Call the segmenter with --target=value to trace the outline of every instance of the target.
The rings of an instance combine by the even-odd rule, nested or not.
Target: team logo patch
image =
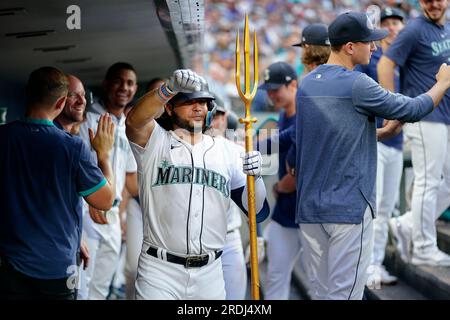
[[[270,73],[269,69],[266,69],[264,72],[264,80],[267,81],[270,79]]]

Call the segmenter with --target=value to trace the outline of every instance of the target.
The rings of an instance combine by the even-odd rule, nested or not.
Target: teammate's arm
[[[396,63],[385,55],[383,55],[377,65],[378,80],[380,85],[384,88],[392,92],[395,92],[394,78],[395,74]]]
[[[384,120],[383,125],[383,127],[379,128],[377,128],[376,132],[377,136],[377,140],[379,141],[391,138],[397,135],[401,132],[403,124],[403,123],[397,120]]]
[[[296,191],[296,181],[295,176],[294,176],[289,173],[288,173],[282,177],[280,181],[277,182],[274,186],[274,190],[277,194],[282,193],[290,193]]]
[[[102,172],[106,180],[106,184],[97,190],[84,197],[84,198],[88,204],[100,210],[109,210],[113,203],[115,196],[115,188],[114,177],[109,159],[110,157],[110,152],[114,143],[114,134],[115,126],[110,115],[107,113],[100,117],[97,130],[94,137],[93,129],[89,128],[89,134],[91,145],[97,154],[98,166]]]
[[[199,91],[204,80],[194,72],[188,69],[183,70],[176,70],[168,80],[158,88],[151,91],[142,97],[128,115],[126,121],[126,133],[129,140],[134,143],[144,148],[152,133],[155,126],[155,117],[161,113],[165,104],[178,92],[188,92]]]
[[[395,119],[404,122],[413,122],[418,121],[431,112],[437,107],[450,85],[450,67],[443,63],[440,68],[436,76],[437,81],[433,87],[425,93],[413,98],[391,92],[382,88],[379,84],[365,74],[360,74],[354,83],[352,88],[353,94],[352,99],[357,110],[363,114],[374,115],[386,119]]]

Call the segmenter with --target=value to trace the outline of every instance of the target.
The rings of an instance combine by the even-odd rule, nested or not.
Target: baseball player
[[[276,203],[267,234],[268,275],[265,299],[281,299],[285,300],[289,298],[289,294],[292,271],[301,251],[301,242],[298,225],[295,221],[295,200],[296,194],[295,177],[287,172],[286,159],[289,151],[295,152],[295,143],[288,132],[295,130],[296,96],[298,83],[295,71],[291,66],[285,63],[276,63],[269,66],[265,83],[260,88],[266,90],[275,107],[282,110],[279,121],[280,137],[279,160],[279,180],[274,186],[273,191],[276,196]],[[328,60],[330,49],[327,26],[323,24],[311,24],[303,29],[301,42],[293,46],[302,46],[302,62],[305,66],[306,72],[310,72]],[[302,261],[308,278],[312,279],[307,261]]]
[[[374,241],[374,245],[371,257],[371,264],[368,269],[369,274],[367,286],[377,288],[381,284],[394,284],[398,279],[389,273],[382,264],[384,259],[386,246],[388,237],[388,223],[395,206],[399,191],[403,166],[403,134],[401,133],[389,139],[383,139],[377,143],[377,179],[376,183],[377,201],[377,219],[373,221]],[[403,14],[399,9],[387,7],[380,12],[380,27],[389,31],[389,35],[380,42],[380,47],[374,52],[368,65],[358,66],[355,70],[363,72],[378,82],[377,71],[377,65],[383,53],[388,49],[390,44],[393,42],[399,31],[403,29]],[[399,70],[396,70],[395,85],[395,92],[399,91],[400,82],[399,77]],[[376,118],[378,128],[383,127],[383,118]]]
[[[267,255],[268,261],[267,278],[265,292],[265,299],[269,300],[280,299],[288,299],[292,269],[299,256],[301,245],[298,230],[298,226],[295,222],[295,177],[286,173],[285,156],[291,144],[290,139],[288,144],[279,146],[279,164],[278,173],[279,181],[272,187],[276,202],[271,220],[265,232],[267,243]],[[296,110],[295,99],[298,85],[296,72],[290,65],[284,62],[277,62],[270,65],[264,72],[264,83],[258,89],[266,90],[276,109],[280,111],[278,126],[281,132],[287,129],[295,124],[295,114]],[[274,152],[270,139],[262,143],[267,149],[269,154]]]
[[[92,110],[87,112],[86,120],[80,127],[80,136],[85,140],[89,140],[88,127],[94,127],[101,115],[107,112],[111,113],[116,126],[115,133],[115,141],[110,159],[112,164],[112,169],[115,174],[116,196],[113,207],[105,213],[84,205],[85,215],[85,222],[83,226],[83,238],[89,249],[91,262],[88,268],[81,272],[81,286],[79,292],[80,299],[106,299],[108,295],[110,286],[119,258],[121,246],[121,229],[118,206],[121,200],[122,189],[126,185],[131,194],[137,194],[137,186],[133,183],[136,179],[136,164],[125,134],[125,118],[123,111],[126,105],[132,100],[137,89],[136,74],[133,67],[126,63],[116,63],[109,68],[106,74],[104,82],[105,95],[104,99],[92,105]]]
[[[436,76],[437,82],[429,91],[415,98],[408,97],[385,90],[367,75],[353,70],[357,64],[368,64],[372,53],[377,49],[374,41],[386,38],[388,31],[375,29],[365,13],[348,12],[338,16],[330,25],[328,29],[331,46],[331,54],[327,63],[318,67],[304,78],[297,93],[297,104],[302,107],[297,110],[297,155],[296,159],[297,197],[297,209],[296,220],[300,225],[300,230],[305,251],[305,259],[310,259],[314,280],[312,292],[312,299],[362,299],[372,247],[372,222],[376,211],[375,200],[376,160],[377,158],[375,116],[404,121],[416,121],[428,114],[437,106],[450,84],[450,67],[443,64]]]
[[[405,136],[411,140],[411,152],[414,175],[414,182],[411,206],[411,211],[396,219],[391,220],[389,224],[397,242],[400,255],[404,260],[416,265],[445,266],[450,266],[450,256],[439,250],[437,246],[435,221],[450,204],[450,94],[446,93],[439,107],[421,121],[413,124],[405,124],[404,129]],[[378,67],[380,84],[392,91],[395,66],[400,66],[402,72],[400,92],[411,97],[415,97],[432,86],[435,80],[434,76],[441,64],[450,61],[450,49],[448,45],[450,38],[450,24],[446,22],[446,11],[448,4],[447,0],[436,0],[432,1],[419,0],[424,14],[413,20],[405,27],[380,60]],[[411,249],[411,239],[413,244],[412,257],[410,253]]]
[[[139,193],[144,222],[144,242],[139,260],[136,284],[136,299],[225,299],[225,293],[222,267],[220,258],[226,237],[227,225],[227,213],[233,200],[245,213],[248,207],[247,198],[246,174],[255,175],[255,192],[257,220],[265,219],[269,213],[264,184],[260,176],[262,159],[258,151],[247,153],[242,160],[237,152],[221,139],[216,139],[202,133],[209,125],[213,110],[211,102],[214,98],[206,88],[205,80],[190,70],[176,70],[168,81],[157,90],[146,94],[131,111],[126,120],[128,137],[138,165]],[[166,113],[156,122],[153,117],[164,107]]]

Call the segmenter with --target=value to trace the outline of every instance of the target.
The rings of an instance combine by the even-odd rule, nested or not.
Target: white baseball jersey
[[[155,123],[155,127],[145,149],[131,142],[131,147],[137,161],[140,203],[143,210],[144,236],[144,242],[180,255],[199,255],[222,249],[224,245],[227,228],[227,213],[232,203],[230,195],[232,189],[243,187],[246,183],[246,176],[242,171],[242,161],[239,153],[233,146],[224,139],[218,139],[206,135],[202,135],[202,141],[192,145],[182,140],[172,131],[167,131]]]
[[[126,173],[136,172],[137,166],[134,158],[127,138],[125,132],[125,116],[123,115],[119,118],[112,115],[113,122],[115,123],[115,139],[110,158],[113,173],[114,173],[116,192],[115,200],[120,201],[122,197],[121,195],[125,184]],[[89,139],[88,128],[92,128],[96,132],[100,116],[107,112],[100,103],[93,103],[91,111],[87,112],[85,121],[80,125],[80,137],[90,145]],[[85,204],[84,209],[85,224],[90,224],[84,229],[94,230],[100,234],[104,239],[108,239],[110,236],[112,225],[102,225],[95,223],[88,217],[88,208]],[[119,220],[121,219],[116,219],[116,224],[120,225]]]

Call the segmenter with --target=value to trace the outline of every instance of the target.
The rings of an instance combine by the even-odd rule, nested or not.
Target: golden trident
[[[254,43],[253,62],[254,68],[253,75],[254,79],[252,91],[250,93],[250,47],[249,38],[248,15],[245,16],[244,41],[244,54],[245,62],[244,66],[245,72],[245,93],[242,92],[240,73],[241,65],[239,39],[239,30],[237,31],[236,44],[236,62],[235,77],[237,90],[241,98],[245,104],[245,118],[239,119],[240,123],[245,123],[245,140],[246,152],[250,152],[253,150],[252,133],[252,123],[256,123],[257,119],[251,117],[250,112],[251,103],[256,93],[258,81],[258,51],[257,47],[256,30],[254,33]],[[248,195],[248,210],[250,237],[250,260],[251,272],[252,300],[260,300],[257,248],[256,217],[254,183],[254,176],[247,175]]]

